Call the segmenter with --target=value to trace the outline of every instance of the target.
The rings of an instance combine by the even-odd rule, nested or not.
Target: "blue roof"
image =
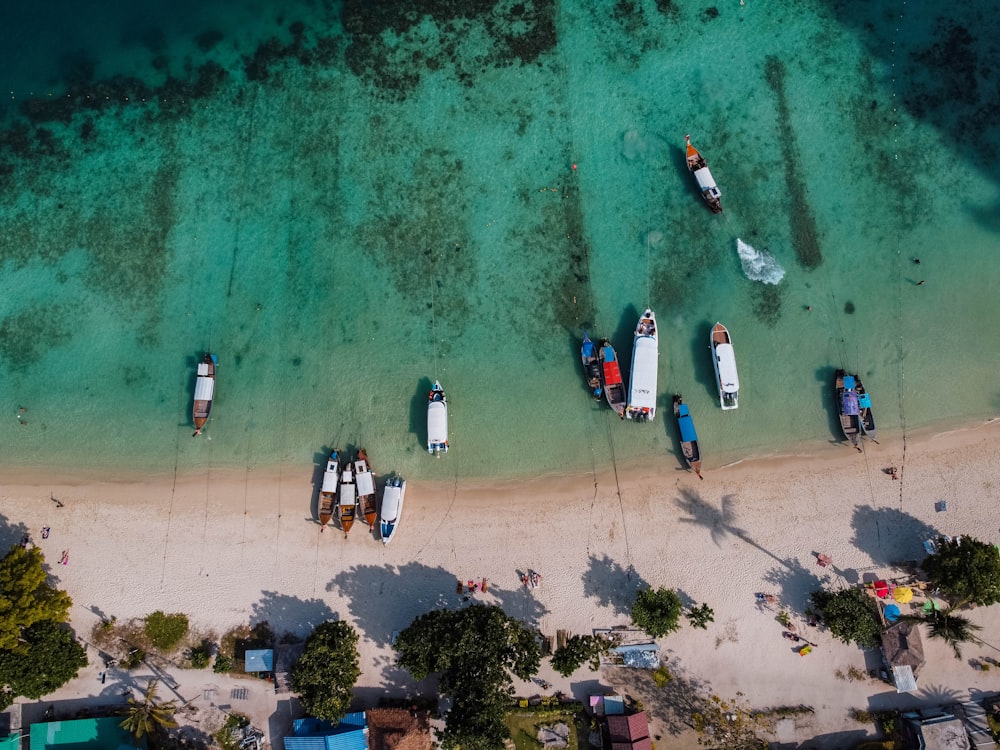
[[[119,726],[122,717],[109,717],[35,723],[30,726],[29,742],[30,750],[46,750],[58,748],[62,750],[134,750],[131,733]],[[145,736],[141,741],[141,746],[146,747]]]
[[[293,723],[293,735],[284,738],[285,750],[368,750],[365,712],[348,713],[336,727],[329,722],[310,717],[297,720]]]
[[[245,671],[249,673],[256,672],[268,672],[273,671],[273,650],[268,649],[266,650],[247,650],[245,654]]]
[[[691,416],[681,416],[678,420],[679,430],[680,428],[681,440],[684,442],[694,442],[698,439]]]

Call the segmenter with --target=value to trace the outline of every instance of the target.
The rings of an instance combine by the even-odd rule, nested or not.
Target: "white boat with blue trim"
[[[625,412],[625,418],[635,421],[651,421],[655,418],[657,393],[658,347],[658,336],[655,315],[648,307],[640,317],[634,333],[633,348],[628,400]]]

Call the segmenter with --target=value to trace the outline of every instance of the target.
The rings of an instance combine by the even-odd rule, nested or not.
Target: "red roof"
[[[612,744],[621,743],[631,743],[632,747],[637,749],[641,747],[649,748],[649,723],[645,712],[639,712],[628,716],[616,715],[607,717],[608,729]],[[637,741],[645,739],[647,741],[644,746],[637,744]]]

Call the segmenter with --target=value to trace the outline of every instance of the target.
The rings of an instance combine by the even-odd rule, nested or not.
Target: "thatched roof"
[[[426,712],[412,712],[406,709],[386,708],[376,708],[365,712],[369,731],[369,750],[431,750],[431,733]]]
[[[910,666],[915,676],[920,668],[925,664],[925,660],[921,637],[916,623],[901,621],[886,629],[882,636],[882,649],[889,667]]]

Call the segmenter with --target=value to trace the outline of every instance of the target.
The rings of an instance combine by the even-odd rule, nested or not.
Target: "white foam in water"
[[[785,270],[767,250],[758,251],[750,245],[737,238],[737,249],[742,265],[743,270],[747,278],[767,284],[778,284],[785,275]]]

